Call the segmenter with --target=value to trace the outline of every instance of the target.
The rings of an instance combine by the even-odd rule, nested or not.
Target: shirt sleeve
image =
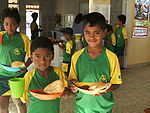
[[[31,80],[35,73],[35,70],[33,70],[31,71],[26,73],[24,77],[25,81],[25,86],[24,90],[23,97],[20,98],[23,103],[26,103],[29,99],[28,95],[29,89],[29,87]]]
[[[29,58],[30,56],[30,50],[31,42],[28,37],[24,34],[21,33],[22,38],[23,38],[25,49],[26,54]]]
[[[111,78],[110,83],[113,84],[122,84],[122,80],[121,75],[119,62],[117,56],[113,53],[107,50],[107,54],[110,64],[110,76]]]
[[[78,80],[76,69],[76,63],[79,57],[82,53],[84,50],[84,48],[82,49],[81,50],[77,52],[72,56],[71,63],[70,71],[68,79],[71,80],[73,79]]]
[[[122,32],[124,39],[127,39],[127,30],[124,26],[122,29]]]
[[[54,67],[54,71],[56,72],[59,77],[59,79],[63,81],[65,87],[68,87],[68,82],[63,78],[67,78],[67,77],[63,71],[61,71],[63,70],[57,67]]]
[[[73,47],[73,45],[72,41],[68,41],[66,44],[66,52],[67,54],[71,54],[71,51]]]
[[[111,37],[112,41],[112,45],[114,45],[115,47],[116,43],[116,37],[114,33],[112,33]]]
[[[120,26],[118,25],[116,25],[113,29],[114,34],[115,33],[117,28]]]

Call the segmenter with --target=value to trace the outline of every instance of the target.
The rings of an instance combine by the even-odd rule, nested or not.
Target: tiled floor
[[[114,113],[143,113],[143,110],[150,107],[150,64],[148,65],[139,66],[137,67],[123,70],[122,74],[123,76],[123,83],[119,89],[114,92],[115,102],[116,103],[114,107]],[[74,107],[74,98],[71,99],[63,100],[62,99],[61,109],[61,113],[73,113]],[[11,113],[17,113],[13,103],[12,102],[10,107]]]

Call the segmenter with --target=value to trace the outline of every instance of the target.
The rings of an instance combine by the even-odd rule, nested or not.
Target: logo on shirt
[[[117,37],[120,38],[121,37],[118,33]]]
[[[15,49],[14,50],[14,54],[16,55],[20,55],[20,52],[18,48],[17,48]]]
[[[102,75],[99,79],[100,82],[109,82],[107,81],[108,79],[106,75]]]

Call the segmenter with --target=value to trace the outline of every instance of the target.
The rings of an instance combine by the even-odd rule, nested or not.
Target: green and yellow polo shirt
[[[25,88],[23,96],[21,99],[23,102],[28,102],[26,101],[30,100],[30,104],[29,106],[28,113],[59,113],[60,102],[60,98],[58,98],[54,100],[41,100],[34,97],[29,91],[29,90],[34,89],[43,89],[48,85],[54,81],[59,79],[62,80],[66,88],[68,85],[66,81],[63,77],[67,77],[66,76],[63,71],[60,68],[56,67],[52,67],[51,65],[50,69],[51,71],[48,78],[45,78],[41,77],[37,70],[37,69],[27,72],[24,77],[25,79]]]
[[[1,64],[10,65],[13,63],[11,62],[18,61],[23,61],[24,63],[25,59],[26,54],[29,58],[30,56],[30,41],[26,35],[21,33],[17,33],[14,37],[10,38],[9,37],[7,32],[3,31],[4,32],[0,32],[1,35],[2,33],[2,44],[0,46],[0,62]],[[9,90],[8,81],[9,79],[14,78],[11,75],[19,77],[24,75],[26,73],[24,72],[19,73],[7,71],[5,70],[0,66],[0,80],[1,78],[0,85],[0,95],[4,94],[5,92]]]
[[[75,52],[76,48],[75,41],[73,40],[71,40],[67,42],[65,46],[65,51],[63,53],[63,61],[67,63],[70,63],[71,62],[71,58],[72,56]]]
[[[77,52],[72,56],[71,67],[69,77],[70,81],[71,79],[75,79],[79,81],[80,82],[109,82],[112,84],[122,84],[122,81],[121,76],[119,63],[116,55],[107,49],[105,48],[104,47],[102,52],[97,58],[93,59],[92,59],[88,53],[87,47]],[[111,92],[109,92],[101,96],[94,96],[82,93],[83,92],[78,92],[76,98],[76,106],[78,106],[79,106],[89,112],[85,112],[85,113],[106,113],[112,109],[112,106],[114,103],[113,97]],[[80,111],[81,112],[79,113],[84,113],[83,111],[81,111],[76,107],[76,111]]]
[[[117,47],[121,47],[124,46],[125,42],[125,39],[127,39],[127,30],[124,25],[124,27],[121,27],[117,25],[114,30],[116,37],[116,45]]]
[[[104,46],[108,49],[113,52],[115,51],[116,39],[116,37],[114,33],[113,33],[109,35],[105,35],[107,36],[103,39],[106,40],[107,40],[111,42],[111,44],[106,44],[108,43],[104,42]]]

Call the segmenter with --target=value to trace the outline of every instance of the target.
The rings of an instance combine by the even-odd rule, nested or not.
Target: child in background
[[[69,80],[71,80],[74,82],[109,82],[112,84],[111,86],[106,92],[100,93],[96,96],[89,95],[81,92],[79,90],[79,93],[77,89],[75,86],[70,84],[70,88],[75,94],[76,92],[76,100],[75,113],[112,113],[112,109],[114,104],[114,100],[113,98],[112,91],[116,90],[119,87],[122,82],[119,64],[118,60],[116,55],[104,47],[102,45],[102,41],[105,36],[106,32],[106,24],[105,17],[101,14],[96,12],[92,12],[92,13],[85,15],[85,17],[83,21],[84,29],[84,35],[86,40],[88,44],[88,46],[77,52],[72,56],[70,72],[69,76]]]
[[[28,99],[29,97],[30,103],[28,113],[59,113],[60,102],[60,98],[58,98],[54,100],[40,100],[34,97],[29,91],[29,90],[34,89],[43,89],[49,84],[56,80],[61,79],[64,83],[64,84],[67,88],[67,83],[64,79],[63,77],[66,77],[63,71],[59,68],[54,67],[50,66],[52,59],[53,61],[54,55],[54,48],[52,42],[46,37],[38,37],[33,40],[31,44],[31,58],[34,63],[36,67],[37,68],[26,73],[24,77],[25,79],[25,89],[23,98],[21,98],[23,102],[26,102]]]
[[[119,60],[120,66],[122,69],[123,67],[123,56],[127,55],[126,54],[127,42],[127,31],[124,25],[126,21],[126,16],[122,14],[118,16],[117,25],[114,29],[114,32],[116,36],[116,50],[115,50]]]
[[[104,46],[109,50],[113,52],[115,52],[116,38],[115,34],[113,32],[113,27],[111,25],[107,24],[106,28],[107,30],[107,34],[104,39]]]
[[[3,11],[2,18],[5,31],[0,32],[1,39],[0,50],[0,64],[10,65],[15,61],[25,61],[25,56],[28,55],[26,56],[30,57],[30,42],[27,36],[26,35],[16,31],[19,26],[20,20],[20,16],[17,8],[7,8]],[[9,99],[11,95],[10,88],[8,84],[8,80],[12,78],[17,77],[23,77],[26,72],[26,69],[21,71],[19,72],[13,72],[5,70],[0,66],[0,113],[8,113],[9,101]],[[16,98],[14,99],[13,97],[13,101],[16,105],[18,110],[18,113],[26,113],[26,105],[21,102],[20,99]],[[26,66],[26,68],[31,64],[31,59],[29,58],[28,59],[25,64]],[[13,74],[13,77],[12,76]]]
[[[64,45],[61,43],[58,44],[58,45],[62,50],[63,48],[63,58],[62,69],[68,77],[69,73],[71,61],[71,58],[74,53],[75,53],[76,47],[75,41],[73,36],[73,32],[72,28],[67,27],[67,29],[66,27],[63,31],[63,34],[65,38],[67,41],[65,45]]]

